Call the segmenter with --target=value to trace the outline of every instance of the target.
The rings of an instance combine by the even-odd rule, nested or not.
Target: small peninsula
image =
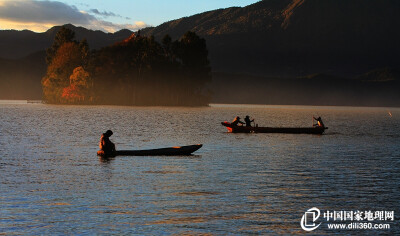
[[[76,41],[74,31],[63,26],[56,34],[53,44],[46,52],[47,71],[42,80],[43,98],[46,103],[55,104],[100,104],[146,106],[205,106],[209,104],[211,97],[211,93],[207,88],[207,83],[211,82],[211,71],[205,39],[201,38],[193,32],[188,31],[178,40],[173,41],[170,36],[165,35],[160,44],[151,36],[141,36],[139,32],[122,41],[100,49],[91,51],[86,40]]]

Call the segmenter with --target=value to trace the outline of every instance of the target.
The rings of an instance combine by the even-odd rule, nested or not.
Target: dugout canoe
[[[326,128],[327,129],[329,128],[327,127],[257,127],[235,126],[230,124],[232,123],[226,122],[221,122],[221,124],[227,128],[228,132],[237,133],[278,133],[299,134],[323,134]]]
[[[126,156],[173,156],[186,155],[190,155],[202,147],[202,144],[196,144],[198,145],[180,146],[172,147],[155,149],[141,150],[118,150],[114,153],[109,155],[106,155],[103,150],[99,150],[96,154],[102,157]]]

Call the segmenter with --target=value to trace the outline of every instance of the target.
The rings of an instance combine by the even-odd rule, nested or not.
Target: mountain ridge
[[[0,58],[9,59],[16,59],[25,57],[33,53],[44,50],[49,47],[50,47],[58,30],[62,27],[72,29],[75,33],[77,41],[86,38],[92,49],[98,49],[100,48],[122,40],[130,36],[133,32],[125,29],[112,33],[107,33],[97,30],[92,30],[70,24],[66,24],[62,26],[55,26],[42,33],[39,33],[28,30],[16,31],[18,30],[0,30]],[[29,45],[25,42],[29,40]]]

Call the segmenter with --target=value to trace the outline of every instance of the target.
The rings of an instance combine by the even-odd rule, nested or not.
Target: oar
[[[253,127],[256,127],[255,119],[252,120],[254,121],[250,121],[253,123]]]

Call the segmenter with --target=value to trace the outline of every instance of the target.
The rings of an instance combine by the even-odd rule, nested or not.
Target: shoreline
[[[333,109],[349,110],[360,109],[383,109],[400,109],[400,107],[378,106],[357,106],[329,105],[311,105],[303,104],[297,105],[289,104],[291,105],[283,104],[278,105],[276,104],[241,104],[219,103],[211,103],[207,105],[199,106],[178,106],[150,105],[129,105],[107,104],[48,104],[41,100],[24,100],[26,99],[16,100],[0,99],[0,105],[16,105],[33,104],[37,105],[70,106],[112,106],[119,107],[117,106],[130,107],[166,107],[176,108],[180,107],[185,108],[203,108],[207,107],[216,108],[249,108],[272,109],[328,109],[326,108]]]

